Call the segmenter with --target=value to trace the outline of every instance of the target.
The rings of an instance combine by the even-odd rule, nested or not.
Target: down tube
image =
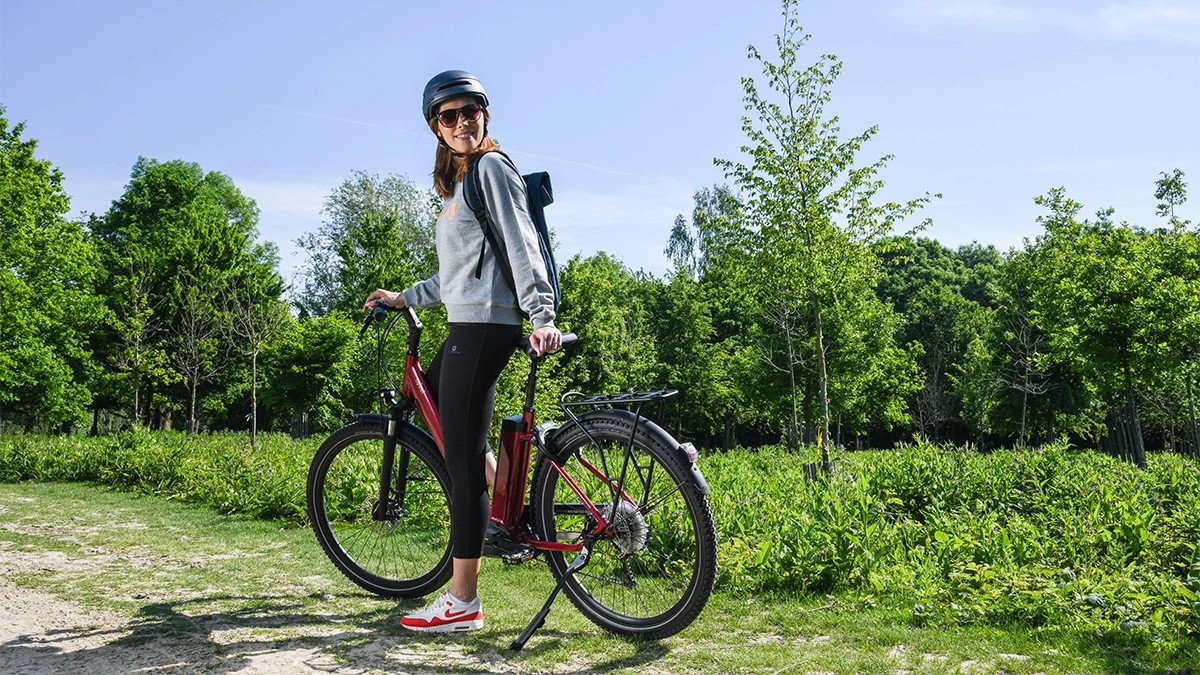
[[[406,355],[404,377],[402,387],[402,394],[416,402],[421,413],[441,454],[445,455],[443,436],[438,409],[427,383],[418,358],[411,355]]]

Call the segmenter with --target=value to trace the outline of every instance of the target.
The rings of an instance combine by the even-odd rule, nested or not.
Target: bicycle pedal
[[[532,546],[519,542],[508,532],[493,523],[489,525],[484,541],[483,555],[487,557],[498,557],[506,564],[513,565],[522,563],[536,556],[537,552]]]
[[[505,565],[519,565],[536,557],[538,551],[526,545],[525,550],[509,553],[502,554],[499,556]]]

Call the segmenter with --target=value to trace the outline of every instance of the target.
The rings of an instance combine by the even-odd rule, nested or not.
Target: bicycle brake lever
[[[360,336],[364,335],[367,330],[372,323],[382,320],[386,315],[389,305],[381,301],[377,301],[364,320],[362,328],[360,330]]]

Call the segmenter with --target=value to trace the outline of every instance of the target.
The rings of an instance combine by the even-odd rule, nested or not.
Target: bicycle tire
[[[307,484],[307,508],[312,527],[327,556],[346,577],[364,589],[380,596],[412,598],[424,596],[444,585],[452,573],[449,531],[449,475],[431,437],[409,423],[397,427],[397,468],[403,447],[408,449],[410,456],[406,480],[404,507],[391,513],[386,521],[373,520],[372,514],[378,499],[384,435],[379,422],[358,421],[335,432],[319,447],[311,464]],[[402,477],[396,467],[392,495]]]
[[[579,610],[601,628],[621,635],[663,638],[679,632],[694,620],[710,598],[717,572],[717,534],[707,495],[692,478],[692,468],[670,435],[652,422],[622,410],[604,410],[580,416],[581,425],[562,428],[552,439],[559,456],[568,458],[562,466],[608,518],[612,510],[612,493],[602,480],[579,463],[582,456],[603,473],[602,450],[607,461],[607,476],[619,480],[622,462],[632,436],[632,454],[623,491],[637,502],[636,512],[625,498],[618,500],[620,516],[614,524],[614,534],[597,541],[590,552],[588,565],[564,582],[565,591]],[[538,537],[553,541],[577,541],[581,531],[595,524],[576,495],[560,477],[548,457],[540,456],[535,469],[531,506],[532,525]],[[573,554],[547,551],[547,561],[557,579],[562,579]]]

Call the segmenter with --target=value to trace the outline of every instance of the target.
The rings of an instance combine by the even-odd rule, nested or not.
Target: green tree
[[[733,383],[727,371],[722,368],[722,358],[714,339],[714,328],[710,308],[702,285],[684,267],[678,267],[665,281],[651,280],[644,286],[649,293],[645,300],[649,313],[649,321],[656,352],[655,357],[658,380],[653,386],[680,390],[679,399],[674,404],[677,432],[708,439],[721,428],[725,420],[726,402],[732,395]]]
[[[1169,174],[1165,172],[1160,172],[1161,178],[1157,181],[1154,196],[1159,202],[1156,207],[1156,215],[1167,217],[1170,224],[1176,227],[1177,221],[1175,211],[1176,207],[1186,202],[1187,198],[1186,192],[1187,184],[1184,179],[1185,175],[1180,169],[1176,168]],[[1186,226],[1186,221],[1178,225]]]
[[[1195,349],[1187,345],[1178,327],[1189,324],[1196,305],[1187,301],[1187,282],[1172,271],[1160,237],[1125,223],[1113,224],[1110,210],[1098,212],[1096,221],[1077,220],[1080,204],[1070,199],[1060,187],[1035,200],[1050,213],[1039,218],[1046,230],[1035,246],[1034,316],[1046,330],[1051,348],[1064,355],[1110,408],[1106,444],[1115,452],[1145,466],[1145,447],[1137,403],[1137,391],[1161,385],[1162,375],[1179,369],[1182,355]]]
[[[675,267],[686,271],[695,279],[702,279],[710,266],[710,254],[715,252],[715,237],[728,228],[728,224],[737,221],[740,217],[741,205],[726,185],[715,185],[710,188],[702,188],[693,194],[695,204],[690,222],[681,214],[677,215],[664,253]]]
[[[1200,230],[1189,230],[1190,221],[1178,218],[1174,209],[1187,201],[1187,187],[1182,170],[1175,169],[1169,174],[1163,171],[1156,185],[1154,196],[1159,201],[1156,214],[1167,218],[1171,230],[1158,232],[1154,241],[1166,269],[1165,282],[1157,288],[1160,304],[1173,309],[1181,309],[1179,322],[1175,325],[1176,339],[1170,343],[1181,366],[1178,379],[1184,380],[1192,448],[1196,457],[1200,459],[1200,425],[1197,421],[1195,383],[1200,372],[1200,357],[1196,345],[1200,344]]]
[[[634,274],[612,256],[602,252],[588,258],[576,256],[567,263],[560,279],[562,298],[558,322],[579,334],[580,342],[562,360],[556,372],[558,376],[586,391],[627,391],[648,388],[657,381],[656,347],[642,288],[648,279]]]
[[[232,345],[221,329],[227,322],[219,302],[231,285],[247,278],[278,279],[273,248],[256,242],[258,210],[254,202],[243,195],[225,174],[203,171],[199,165],[178,160],[165,162],[140,157],[132,169],[129,185],[104,216],[93,221],[91,228],[110,279],[126,279],[108,285],[106,303],[116,317],[113,331],[119,339],[146,333],[145,359],[122,356],[121,340],[113,340],[114,350],[107,355],[108,362],[130,364],[133,395],[139,405],[154,406],[159,424],[166,424],[171,410],[187,410],[189,426],[195,428],[200,397],[212,393],[217,400],[228,401],[232,396],[228,388],[242,386],[236,377],[224,383],[215,377],[227,367]],[[161,354],[167,355],[170,372],[163,372]]]
[[[286,304],[280,299],[283,293],[283,283],[278,274],[265,275],[248,274],[241,278],[231,279],[222,298],[222,309],[226,322],[226,333],[236,352],[250,359],[251,408],[250,419],[251,446],[257,446],[258,416],[258,362],[260,354],[266,345],[291,318]]]
[[[1032,312],[1032,296],[1027,282],[1029,273],[1029,255],[1018,254],[1010,264],[1005,277],[1006,301],[1001,312],[1003,322],[1001,366],[999,380],[1008,389],[1016,391],[1021,396],[1018,444],[1021,448],[1026,445],[1030,399],[1035,399],[1047,393],[1052,385],[1049,373],[1047,335],[1035,322]]]
[[[933,239],[897,237],[885,240],[877,247],[887,273],[880,286],[880,293],[903,317],[904,322],[899,334],[900,342],[920,345],[917,360],[923,374],[923,384],[910,399],[910,409],[916,430],[928,438],[956,438],[969,428],[977,437],[990,425],[982,424],[990,417],[985,393],[995,390],[990,383],[976,382],[964,374],[968,371],[979,377],[984,373],[983,352],[987,349],[998,291],[997,280],[999,255],[994,248],[974,244],[952,250]]]
[[[336,310],[353,313],[358,311],[364,298],[377,288],[401,289],[430,276],[437,271],[434,228],[441,201],[428,191],[421,191],[407,178],[393,175],[382,178],[359,171],[333,190],[325,202],[324,211],[327,219],[316,232],[303,235],[296,243],[307,252],[306,282],[298,304],[307,314],[320,315]]]
[[[371,357],[359,341],[357,323],[335,313],[283,323],[274,339],[265,344],[262,355],[264,377],[262,395],[263,405],[275,419],[294,420],[306,414],[314,429],[333,429],[345,422],[351,412],[370,403],[370,393],[365,389],[376,386],[373,378],[364,382],[354,377],[355,370]]]
[[[953,384],[958,399],[961,423],[979,440],[993,430],[992,414],[999,385],[993,369],[993,355],[984,336],[974,336],[968,344],[961,360],[954,364],[953,372],[946,375]]]
[[[102,277],[95,250],[85,238],[80,224],[63,218],[69,207],[61,171],[35,155],[37,141],[23,138],[24,123],[10,127],[4,108],[0,107],[0,261],[0,364],[0,404],[28,427],[69,425],[77,420],[92,400],[92,388],[99,373],[89,347],[88,335],[104,320],[103,306],[95,297],[95,287]]]
[[[867,246],[889,232],[894,224],[930,201],[928,195],[905,203],[877,204],[875,197],[883,184],[878,175],[889,157],[864,166],[856,166],[856,155],[877,131],[876,127],[842,140],[838,117],[825,114],[841,64],[835,56],[825,55],[808,67],[800,65],[800,50],[809,37],[801,32],[796,1],[783,2],[784,29],[776,38],[778,60],[769,62],[753,45],[749,50],[750,58],[760,63],[770,96],[762,94],[754,78],[742,78],[747,113],[741,125],[749,143],[741,149],[749,158],[748,164],[722,159],[715,160],[744,195],[745,217],[723,242],[742,282],[760,308],[759,321],[771,327],[762,333],[780,336],[779,348],[764,345],[762,352],[768,363],[782,373],[791,399],[787,440],[795,448],[799,439],[801,367],[810,367],[816,375],[820,424],[818,443],[829,436],[830,377],[827,361],[831,345],[826,344],[827,314],[851,288],[873,288],[878,276],[877,262]],[[823,463],[829,458],[823,447]]]

